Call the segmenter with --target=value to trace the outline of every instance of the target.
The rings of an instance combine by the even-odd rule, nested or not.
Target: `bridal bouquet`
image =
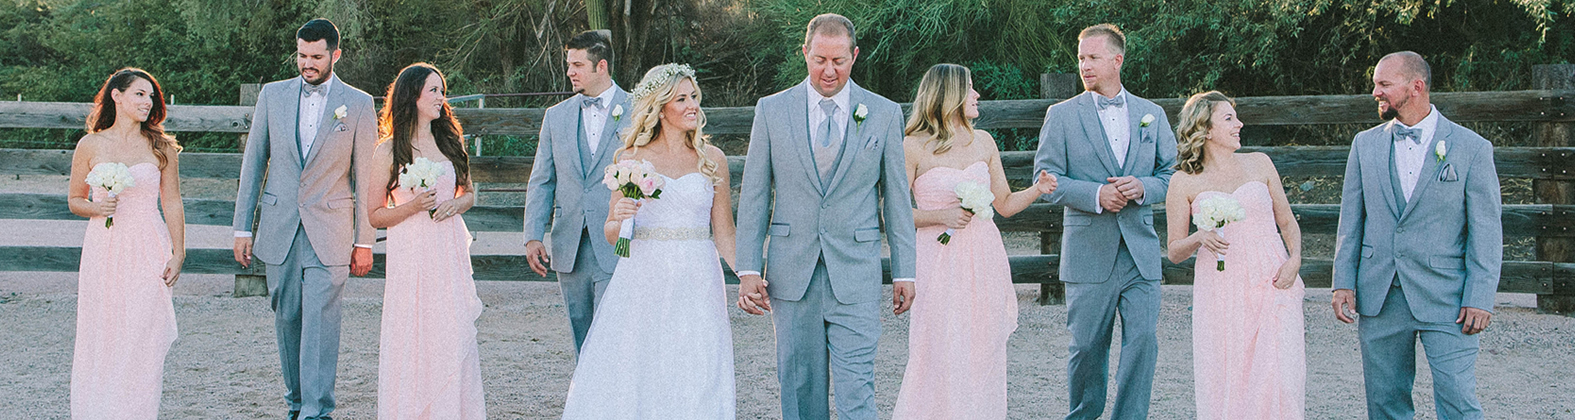
[[[961,207],[973,213],[974,217],[993,218],[993,210],[992,205],[995,197],[988,187],[972,181],[959,182],[953,189],[958,196],[961,203]],[[956,233],[954,229],[949,228],[937,238],[942,245],[948,244],[952,236]]]
[[[129,167],[122,163],[114,162],[105,162],[95,165],[87,175],[85,181],[91,187],[100,187],[107,191],[109,197],[115,197],[121,192],[135,185],[135,181],[130,172]],[[113,214],[106,218],[105,228],[113,227]]]
[[[424,157],[417,157],[402,170],[398,178],[400,187],[410,188],[415,193],[425,192],[436,185],[439,177],[443,174],[443,168],[438,164]],[[436,208],[429,211],[429,218],[434,216]]]
[[[658,199],[665,182],[655,170],[653,165],[647,161],[624,160],[606,167],[603,182],[609,189],[622,193],[623,197],[639,200],[647,198]],[[629,258],[629,249],[633,231],[633,217],[622,221],[620,226],[619,237],[615,245],[615,252],[619,257]]]
[[[1214,196],[1203,200],[1199,204],[1199,211],[1193,215],[1194,224],[1201,230],[1212,230],[1223,239],[1223,228],[1230,223],[1245,220],[1245,211],[1236,199],[1224,196]],[[1217,253],[1217,272],[1225,269],[1224,255]]]

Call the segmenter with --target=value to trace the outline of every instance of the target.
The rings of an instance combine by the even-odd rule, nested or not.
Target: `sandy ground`
[[[285,407],[270,313],[266,297],[234,298],[232,276],[186,275],[176,287],[175,307],[181,333],[166,361],[162,418],[262,419],[283,417]],[[477,290],[487,307],[478,324],[489,419],[558,418],[573,368],[572,341],[556,283],[480,282]],[[76,310],[76,273],[0,272],[0,379],[0,418],[68,418],[69,385]],[[1499,314],[1483,337],[1478,364],[1479,394],[1490,419],[1575,419],[1575,342],[1575,318],[1535,313],[1533,295],[1499,294]],[[1019,328],[1010,341],[1009,405],[1012,419],[1058,418],[1067,412],[1065,306],[1037,306],[1037,286],[1018,286]],[[1340,419],[1364,417],[1361,372],[1355,327],[1333,322],[1326,289],[1310,289],[1305,305],[1308,373],[1307,418]],[[367,419],[375,417],[377,352],[383,281],[351,278],[346,287],[336,418]],[[1159,329],[1160,352],[1152,400],[1152,419],[1181,419],[1193,417],[1190,309],[1190,286],[1165,286]],[[770,317],[751,316],[730,308],[735,346],[739,418],[766,419],[780,417]],[[886,314],[876,363],[877,403],[883,419],[889,417],[906,363],[908,317]],[[86,222],[0,220],[0,245],[37,246],[79,246]],[[473,251],[478,254],[516,254],[517,233],[482,233]],[[227,227],[190,226],[188,245],[194,248],[228,248]],[[0,191],[50,192],[60,179],[0,178]],[[1419,418],[1434,419],[1430,375],[1422,369],[1415,390]],[[1013,254],[1037,253],[1037,239],[1012,237],[1007,241]],[[222,197],[231,184],[188,185],[188,197],[201,190]]]

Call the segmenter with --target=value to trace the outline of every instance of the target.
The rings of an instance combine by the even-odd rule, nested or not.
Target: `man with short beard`
[[[1431,73],[1423,56],[1407,51],[1386,55],[1373,70],[1373,93],[1385,123],[1355,135],[1346,169],[1333,272],[1333,309],[1338,320],[1352,324],[1360,314],[1359,332],[1369,419],[1412,419],[1415,413],[1411,397],[1415,374],[1416,342],[1420,338],[1432,373],[1437,414],[1439,419],[1481,419],[1484,415],[1475,393],[1475,361],[1480,346],[1477,334],[1489,325],[1500,276],[1502,259],[1501,196],[1492,144],[1477,134],[1443,117],[1430,103]]]
[[[255,247],[256,257],[265,263],[283,375],[288,392],[289,419],[328,419],[335,406],[333,394],[340,338],[341,292],[348,275],[364,276],[373,265],[371,247],[377,239],[367,217],[367,202],[383,203],[379,198],[356,198],[353,191],[378,137],[372,96],[339,80],[332,70],[342,54],[338,29],[328,20],[318,19],[306,23],[297,32],[296,62],[301,77],[266,84],[260,91],[243,159],[234,216],[234,258],[247,267],[253,254],[253,213],[262,201]],[[267,174],[266,190],[257,195]]]

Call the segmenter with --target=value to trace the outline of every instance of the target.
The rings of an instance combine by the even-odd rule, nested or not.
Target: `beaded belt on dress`
[[[708,240],[712,238],[710,227],[675,228],[659,227],[643,227],[635,226],[633,239],[644,240]]]

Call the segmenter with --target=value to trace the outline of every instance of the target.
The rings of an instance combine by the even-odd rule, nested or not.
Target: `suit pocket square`
[[[1150,144],[1155,142],[1154,137],[1152,134],[1145,132],[1142,136],[1140,144]]]
[[[1456,171],[1451,164],[1445,164],[1440,173],[1440,181],[1447,182],[1454,182],[1458,181],[1458,176]]]
[[[874,149],[880,144],[880,140],[876,137],[872,137],[867,140],[864,148],[867,150]]]

